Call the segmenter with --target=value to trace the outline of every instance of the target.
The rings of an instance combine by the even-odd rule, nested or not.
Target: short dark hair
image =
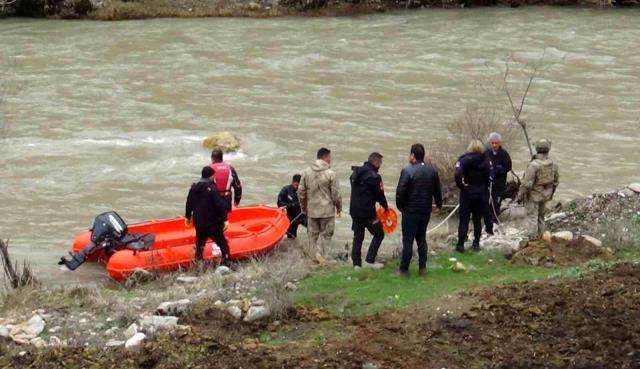
[[[410,153],[414,155],[416,160],[421,161],[423,161],[425,156],[425,149],[423,145],[418,143],[411,145],[411,148]]]
[[[206,166],[202,168],[201,175],[203,179],[205,178],[209,178],[215,174],[215,173],[214,169],[209,166]]]
[[[294,174],[292,178],[292,182],[294,182],[299,183],[301,180],[301,175],[299,174]]]
[[[331,152],[332,151],[328,149],[323,147],[324,148],[320,148],[317,152],[317,159],[321,159],[326,156],[330,154]]]
[[[369,155],[368,160],[369,162],[373,162],[374,161],[383,159],[383,155],[377,152],[373,152]]]
[[[223,154],[222,150],[216,149],[212,151],[211,156],[212,161],[219,162],[223,161]]]

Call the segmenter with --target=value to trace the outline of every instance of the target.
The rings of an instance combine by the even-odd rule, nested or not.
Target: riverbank
[[[158,18],[242,17],[265,18],[287,16],[350,16],[409,9],[483,7],[507,7],[516,8],[522,6],[568,6],[593,8],[633,7],[640,4],[637,0],[425,0],[364,0],[360,1],[340,0],[137,0],[133,1],[113,0],[19,0],[7,2],[6,6],[0,7],[0,16],[10,16],[69,19],[87,19],[107,21]]]
[[[555,246],[574,247],[570,260],[549,253],[542,261],[528,262],[529,252],[523,257],[489,249],[480,253],[454,254],[444,237],[432,240],[427,277],[419,277],[415,268],[408,280],[396,276],[397,260],[390,255],[384,270],[353,270],[346,261],[338,259],[320,266],[307,260],[296,241],[286,240],[274,254],[232,268],[159,275],[141,275],[121,285],[31,288],[4,293],[0,305],[0,367],[81,368],[96,365],[103,368],[179,368],[187,366],[204,369],[214,359],[221,368],[251,367],[410,368],[421,362],[430,367],[467,368],[499,363],[498,368],[556,368],[596,360],[602,368],[630,368],[640,362],[636,349],[625,342],[634,342],[636,329],[630,326],[621,331],[620,318],[632,325],[637,321],[640,297],[634,289],[640,278],[640,194],[623,189],[568,202],[565,215],[556,210],[551,221],[564,223],[563,232],[586,236],[585,223],[592,223],[592,215],[601,214],[605,203],[607,216],[625,225],[620,243],[603,236],[604,244],[591,241],[589,249],[581,243],[565,243],[561,232],[539,247],[553,252]],[[586,328],[599,337],[581,334]],[[512,352],[523,352],[514,358]]]

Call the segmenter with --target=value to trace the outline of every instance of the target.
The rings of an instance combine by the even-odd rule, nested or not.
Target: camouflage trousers
[[[540,239],[545,231],[545,222],[544,218],[546,206],[546,201],[529,201],[525,203],[525,208],[527,212],[526,219],[526,235],[531,239]]]
[[[335,226],[335,217],[329,217],[325,218],[308,218],[307,228],[309,240],[309,254],[318,253],[323,257],[327,255],[326,253],[331,249],[331,241],[334,234]]]

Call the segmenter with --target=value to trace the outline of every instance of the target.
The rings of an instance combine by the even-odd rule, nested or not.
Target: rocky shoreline
[[[87,19],[107,21],[172,17],[194,18],[201,17],[245,17],[262,18],[286,16],[348,16],[410,9],[480,7],[507,7],[516,8],[520,6],[567,6],[597,8],[630,7],[638,6],[640,1],[636,0],[345,0],[136,0],[132,1],[122,0],[17,0],[13,1],[0,2],[0,17],[12,16],[63,19]]]

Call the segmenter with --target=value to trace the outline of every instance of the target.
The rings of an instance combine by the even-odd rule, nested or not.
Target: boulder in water
[[[640,183],[633,183],[628,186],[629,190],[630,189],[636,193],[640,193]]]
[[[213,150],[218,149],[224,152],[237,152],[240,148],[240,142],[237,137],[229,132],[224,131],[219,133],[213,134],[204,139],[203,143],[203,147],[209,150]]]

